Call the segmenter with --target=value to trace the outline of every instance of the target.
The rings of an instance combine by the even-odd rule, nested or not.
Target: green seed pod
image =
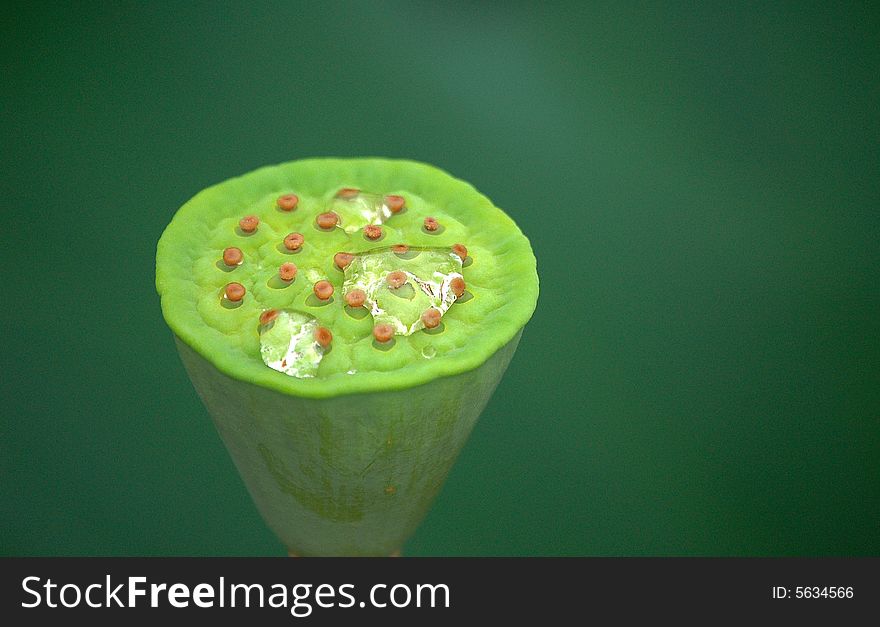
[[[387,555],[399,549],[423,517],[508,364],[536,304],[538,288],[535,259],[528,241],[509,217],[469,185],[431,166],[408,161],[372,159],[311,159],[267,167],[204,190],[180,208],[158,242],[156,280],[165,319],[175,335],[181,357],[262,516],[291,552],[300,555]],[[231,306],[223,291],[232,281],[244,287],[243,297]],[[376,342],[372,330],[380,324],[394,328],[392,341]],[[223,262],[223,250],[239,248],[245,261],[235,266]],[[278,270],[284,263],[295,264],[296,280],[282,280]],[[321,226],[317,217],[331,213],[338,217],[335,225]],[[278,198],[295,194],[295,210],[287,210]],[[433,216],[443,229],[425,231],[424,219]],[[242,216],[253,216],[257,229],[241,229]],[[369,226],[381,226],[381,237],[364,236]],[[302,233],[301,245],[291,248],[291,233]]]

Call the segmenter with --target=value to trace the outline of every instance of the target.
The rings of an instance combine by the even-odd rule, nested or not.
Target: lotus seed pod
[[[181,207],[161,237],[158,247],[156,283],[165,317],[189,375],[204,402],[261,515],[291,553],[299,555],[388,555],[398,551],[420,522],[513,355],[520,336],[537,303],[538,283],[532,247],[511,219],[471,186],[423,163],[379,159],[311,159],[264,168],[207,189]]]

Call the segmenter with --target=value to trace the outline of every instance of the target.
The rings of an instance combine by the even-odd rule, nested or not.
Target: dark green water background
[[[404,549],[408,555],[880,555],[880,227],[880,21],[876,5],[824,3],[597,4],[461,3],[125,3],[4,4],[0,40],[2,55],[2,429],[0,433],[0,554],[281,554],[282,547],[264,526],[181,366],[154,292],[154,246],[175,209],[201,188],[268,163],[315,155],[407,157],[430,162],[470,181],[510,213],[533,242],[542,282],[540,304],[509,370],[424,524]]]

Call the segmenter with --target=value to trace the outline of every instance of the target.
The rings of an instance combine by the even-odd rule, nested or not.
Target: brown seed
[[[337,192],[336,196],[340,198],[350,199],[356,196],[360,193],[360,190],[356,188],[342,188]]]
[[[429,308],[422,313],[421,320],[426,328],[431,329],[436,328],[440,324],[441,312],[434,308]]]
[[[332,212],[327,212],[317,215],[316,221],[319,227],[323,229],[331,229],[336,226],[339,220],[338,215]]]
[[[253,215],[249,215],[244,217],[239,221],[239,225],[242,231],[246,233],[253,233],[257,228],[260,222],[258,217]]]
[[[359,289],[354,289],[345,294],[345,298],[346,302],[350,307],[355,308],[362,307],[366,300],[366,295],[364,291]]]
[[[224,263],[228,266],[235,266],[241,264],[243,260],[243,253],[238,247],[229,247],[224,249],[222,257]]]
[[[259,318],[260,325],[267,325],[278,317],[280,312],[276,309],[269,309],[262,312]]]
[[[397,213],[403,208],[405,204],[405,200],[402,196],[396,195],[385,195],[385,203],[386,205],[392,213]]]
[[[379,239],[382,235],[382,230],[381,226],[375,225],[368,225],[364,227],[364,233],[365,237],[371,240],[375,240]]]
[[[227,299],[233,302],[241,301],[247,291],[242,284],[235,282],[231,282],[225,286],[224,294]]]
[[[289,234],[284,238],[283,243],[285,247],[289,250],[294,251],[299,250],[302,246],[304,242],[304,236],[298,232],[294,232]]]
[[[424,227],[426,231],[432,232],[436,231],[440,226],[438,222],[435,218],[431,217],[426,217],[424,220]]]
[[[383,343],[387,342],[393,338],[394,334],[394,328],[388,324],[378,324],[374,326],[373,333],[374,336],[377,341]]]
[[[320,326],[315,329],[314,336],[315,341],[321,346],[325,348],[329,346],[332,341],[332,333],[325,327],[320,327]]]
[[[392,250],[395,254],[399,254],[401,255],[406,253],[409,251],[409,247],[404,244],[397,244],[392,246]]]
[[[463,263],[467,259],[468,253],[467,249],[464,245],[460,244],[455,244],[451,247],[453,252],[459,256]]]
[[[335,264],[339,269],[344,271],[352,261],[354,257],[352,254],[344,252],[340,252],[335,254],[333,259]]]
[[[284,262],[279,268],[279,275],[281,279],[285,281],[289,281],[293,280],[296,276],[298,270],[297,266],[293,263],[289,262]]]
[[[395,288],[399,288],[407,282],[407,275],[402,271],[393,271],[386,276],[386,280],[390,287]]]
[[[314,294],[321,300],[328,300],[333,295],[334,291],[333,285],[328,280],[322,280],[315,283],[313,287]]]
[[[387,485],[384,490],[385,494],[390,496],[395,494],[397,490],[395,486],[393,485]]]
[[[297,206],[299,199],[296,194],[287,194],[280,196],[277,200],[277,206],[281,209],[285,211],[293,211]]]
[[[460,277],[454,277],[450,282],[450,287],[453,293],[457,298],[461,296],[464,292],[466,288],[465,281]]]

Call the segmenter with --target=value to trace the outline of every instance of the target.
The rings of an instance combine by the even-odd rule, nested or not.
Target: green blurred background
[[[412,555],[880,555],[880,50],[877,6],[740,3],[727,7],[659,3],[334,3],[4,3],[2,25],[2,95],[3,406],[0,439],[0,552],[5,555],[282,555],[283,548],[262,523],[181,366],[153,286],[155,242],[177,207],[201,188],[265,164],[314,155],[406,157],[433,163],[471,182],[509,212],[533,242],[542,281],[542,297],[514,360],[424,524],[404,549]]]

